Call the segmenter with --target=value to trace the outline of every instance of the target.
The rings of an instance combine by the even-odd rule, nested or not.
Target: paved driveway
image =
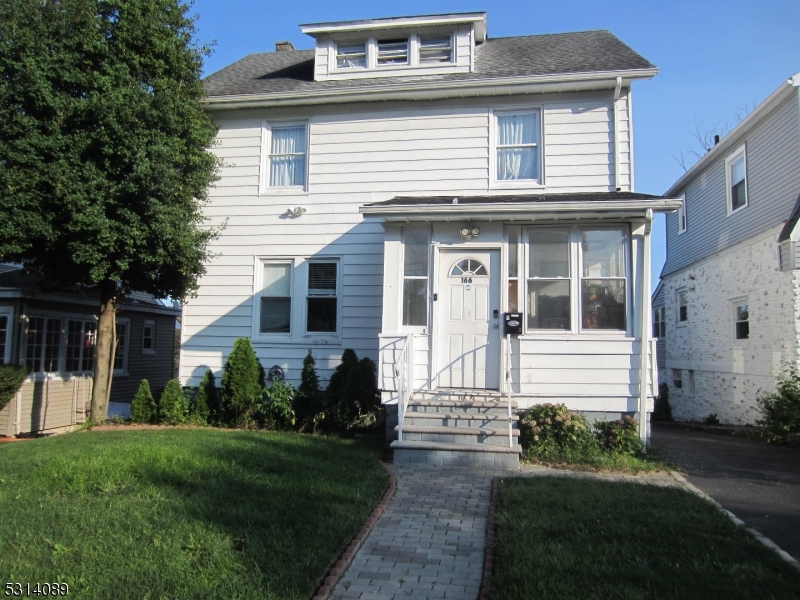
[[[662,454],[665,459],[682,468],[690,482],[713,498],[747,524],[759,530],[796,559],[800,560],[800,448],[777,446],[751,440],[706,433],[654,426],[652,430],[652,443]]]

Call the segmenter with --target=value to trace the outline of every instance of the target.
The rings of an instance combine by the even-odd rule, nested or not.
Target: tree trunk
[[[107,419],[109,394],[112,381],[114,348],[115,318],[117,294],[118,293],[116,284],[112,282],[106,282],[101,286],[101,305],[97,333],[95,365],[91,407],[91,417],[93,421],[101,421]]]

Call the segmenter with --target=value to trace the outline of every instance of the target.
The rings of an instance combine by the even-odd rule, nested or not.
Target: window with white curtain
[[[268,181],[269,188],[301,188],[305,186],[306,180],[307,146],[306,124],[288,124],[269,126]]]
[[[495,113],[495,133],[494,137],[495,153],[495,181],[499,183],[510,182],[541,183],[541,158],[540,153],[541,139],[540,110],[535,110],[521,112]]]

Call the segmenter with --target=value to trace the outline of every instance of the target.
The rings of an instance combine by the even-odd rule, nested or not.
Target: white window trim
[[[262,120],[260,168],[259,181],[259,190],[261,195],[307,195],[309,186],[310,127],[310,120],[266,120]],[[293,127],[301,126],[305,128],[306,145],[305,158],[304,184],[300,186],[270,186],[270,157],[273,128]]]
[[[253,297],[252,326],[252,340],[283,342],[291,341],[294,334],[297,330],[295,303],[296,287],[297,262],[295,258],[289,257],[256,257],[254,278],[255,286]],[[261,301],[263,294],[263,267],[267,264],[277,264],[290,265],[290,280],[289,284],[290,296],[290,331],[281,333],[262,333],[260,329]]]
[[[129,364],[131,331],[131,318],[122,318],[116,317],[116,323],[118,324],[122,323],[126,325],[127,330],[123,346],[123,365],[121,369],[114,369],[113,372],[114,376],[128,376],[129,374],[128,368]],[[116,360],[116,353],[115,355],[115,362]]]
[[[679,236],[687,231],[688,222],[686,208],[686,196],[684,192],[681,197],[682,204],[680,208],[678,208],[677,213],[678,222],[677,223],[677,232]]]
[[[11,360],[11,348],[13,344],[14,336],[14,308],[11,306],[0,306],[0,316],[8,316],[8,327],[6,335],[6,346],[4,356],[0,357],[3,358],[4,364],[10,364]]]
[[[675,310],[676,326],[681,327],[685,326],[690,322],[689,315],[689,307],[690,305],[688,295],[688,290],[686,287],[682,287],[675,290]],[[679,298],[682,293],[686,293],[686,298],[687,316],[686,320],[681,321],[680,316],[680,307]]]
[[[142,334],[142,341],[141,346],[142,354],[146,354],[151,355],[156,354],[156,334],[157,336],[156,327],[156,321],[151,319],[143,319]],[[145,328],[149,324],[152,328],[152,349],[146,349],[144,346],[145,334],[144,336]]]
[[[89,370],[75,370],[71,371],[66,369],[67,353],[69,330],[68,321],[89,322],[94,320],[95,324],[95,353],[96,351],[96,347],[99,321],[98,323],[96,316],[89,315],[82,318],[73,316],[64,317],[65,321],[64,323],[63,336],[64,337],[62,345],[63,351],[63,362],[61,372],[72,374],[84,374],[93,373],[95,369]],[[94,359],[96,362],[96,355]]]
[[[725,158],[726,206],[726,215],[730,216],[739,212],[749,206],[748,174],[747,171],[746,144],[743,143]],[[736,209],[732,209],[731,178],[731,166],[740,158],[744,159],[745,185],[745,203]]]
[[[332,59],[330,67],[331,71],[340,72],[361,72],[370,69],[370,42],[369,38],[358,38],[356,39],[347,39],[333,40],[330,46],[332,55]],[[338,54],[339,46],[354,46],[363,42],[365,54],[365,67],[338,67]]]
[[[283,256],[256,256],[254,263],[254,278],[253,301],[251,317],[251,339],[256,344],[287,345],[319,344],[328,345],[342,342],[343,318],[343,257],[339,255]],[[307,332],[308,262],[337,262],[337,332]],[[290,333],[260,333],[260,301],[263,282],[263,267],[264,263],[274,263],[291,264],[290,292],[291,296],[290,313]]]
[[[489,172],[490,189],[518,189],[522,188],[533,189],[540,189],[545,187],[545,178],[544,141],[545,137],[544,124],[544,110],[543,105],[529,105],[527,106],[492,107],[488,108],[489,123],[489,147],[490,151]],[[539,150],[538,155],[538,166],[539,180],[497,180],[497,116],[531,113],[538,112],[539,116],[539,124],[540,138],[537,146]]]
[[[552,337],[561,338],[569,336],[618,338],[623,337],[632,337],[634,315],[632,299],[632,243],[629,224],[625,223],[594,225],[588,223],[581,225],[551,225],[522,227],[523,231],[520,241],[522,260],[518,262],[518,291],[522,299],[518,307],[519,311],[523,316],[524,337],[543,339]],[[582,325],[581,284],[583,278],[583,270],[580,233],[581,229],[604,229],[623,230],[625,250],[625,275],[626,291],[625,330],[597,329],[585,329]],[[570,296],[570,330],[542,329],[531,329],[527,325],[529,265],[530,254],[529,249],[530,233],[538,229],[567,229],[569,233],[569,248],[570,272],[569,276]],[[506,274],[502,280],[508,285],[508,278]],[[594,279],[624,279],[620,277],[612,278],[600,278]]]

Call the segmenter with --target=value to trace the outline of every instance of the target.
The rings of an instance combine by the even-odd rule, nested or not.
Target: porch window
[[[529,263],[527,320],[529,329],[550,329],[571,330],[570,305],[570,230],[543,229],[531,231],[529,243]]]
[[[26,357],[25,364],[29,372],[55,372],[59,370],[60,366],[62,326],[62,318],[29,317],[26,344]]]
[[[419,326],[426,327],[428,323],[428,253],[429,243],[427,230],[411,230],[405,232],[404,237],[403,303],[403,326]]]
[[[11,316],[8,312],[0,312],[0,365],[7,363],[9,359],[8,355],[10,351],[11,339],[10,331],[11,327]]]
[[[93,371],[96,346],[96,334],[97,322],[93,320],[75,320],[69,319],[67,326],[66,357],[65,370],[69,372],[84,372]]]
[[[518,264],[519,260],[518,254],[519,242],[519,227],[510,227],[508,231],[508,312],[517,313],[519,308],[518,298],[519,290],[519,268]]]
[[[626,237],[622,229],[603,229],[589,230],[583,229],[581,233],[581,250],[582,266],[581,291],[582,325],[583,329],[599,329],[626,330],[626,274],[625,255]]]
[[[115,374],[124,375],[127,370],[127,365],[128,345],[130,322],[127,320],[116,320],[116,346],[114,362],[114,370]]]
[[[337,331],[338,281],[338,262],[318,262],[308,262],[307,326],[306,331],[310,333],[331,333]]]

